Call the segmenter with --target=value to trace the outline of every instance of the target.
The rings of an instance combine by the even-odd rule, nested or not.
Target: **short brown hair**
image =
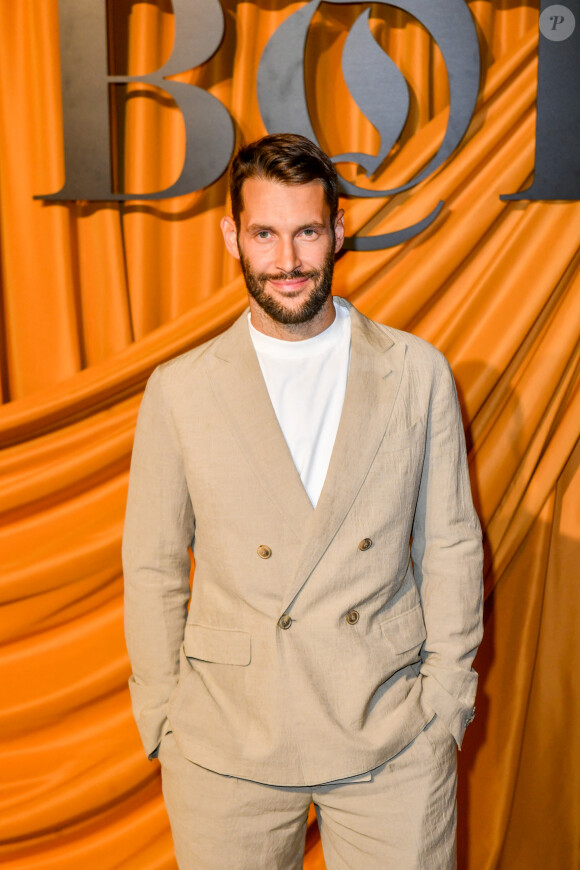
[[[239,149],[232,163],[229,176],[232,213],[236,226],[239,231],[241,213],[243,209],[242,187],[245,180],[249,178],[261,178],[289,185],[295,185],[318,181],[322,184],[326,203],[330,210],[330,219],[333,226],[338,210],[338,176],[334,165],[328,156],[317,146],[307,138],[301,135],[288,133],[280,133],[266,136]]]

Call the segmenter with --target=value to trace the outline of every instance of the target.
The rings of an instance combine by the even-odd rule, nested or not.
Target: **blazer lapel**
[[[296,572],[284,595],[285,606],[289,606],[326,550],[351,507],[371,465],[385,433],[401,381],[406,345],[396,343],[380,328],[351,307],[351,361],[343,410],[325,483],[315,511],[303,531],[304,540]]]
[[[274,411],[249,333],[246,310],[230,329],[217,338],[207,358],[206,368],[218,403],[235,437],[253,468],[257,479],[266,490],[297,535],[302,539],[304,527],[314,510],[301,481]]]

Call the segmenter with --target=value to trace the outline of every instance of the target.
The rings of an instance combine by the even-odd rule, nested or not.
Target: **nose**
[[[291,272],[302,265],[295,241],[293,237],[281,237],[277,246],[276,255],[276,268],[287,273]]]

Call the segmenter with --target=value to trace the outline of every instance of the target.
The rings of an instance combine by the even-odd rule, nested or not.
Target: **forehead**
[[[322,182],[314,181],[303,184],[284,184],[262,178],[249,178],[244,181],[241,192],[243,208],[240,217],[242,225],[259,224],[270,226],[275,222],[283,223],[296,222],[301,225],[311,222],[328,223],[330,212],[326,202]]]

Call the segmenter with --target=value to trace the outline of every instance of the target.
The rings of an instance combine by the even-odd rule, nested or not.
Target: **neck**
[[[249,299],[250,315],[251,322],[255,329],[271,337],[288,341],[301,341],[314,337],[328,328],[333,322],[335,318],[335,312],[332,295],[330,295],[318,313],[310,319],[302,323],[291,324],[281,323],[269,316],[250,295]]]

